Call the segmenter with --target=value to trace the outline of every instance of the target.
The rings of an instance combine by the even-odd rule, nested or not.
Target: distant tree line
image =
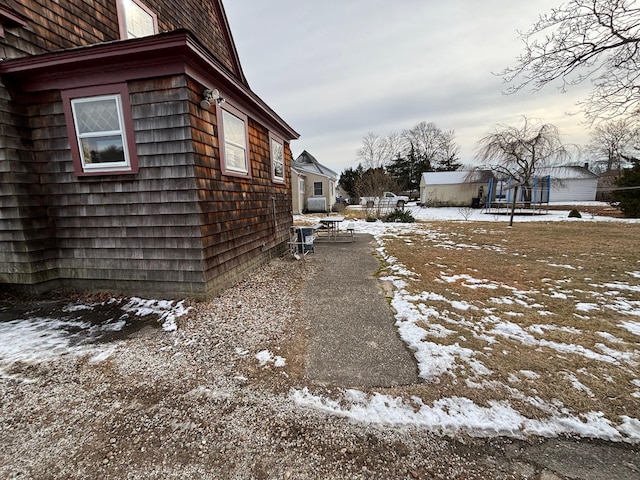
[[[370,132],[363,138],[361,148],[357,151],[358,167],[343,170],[339,182],[340,187],[353,199],[363,196],[379,196],[385,191],[397,191],[418,192],[422,172],[437,171],[453,171],[461,167],[458,158],[460,147],[455,140],[454,130],[442,130],[433,122],[420,122],[410,129],[405,130],[400,133],[393,132],[383,137]]]

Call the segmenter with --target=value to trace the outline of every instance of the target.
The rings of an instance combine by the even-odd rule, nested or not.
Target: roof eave
[[[186,30],[174,31],[137,39],[116,41],[8,60],[0,61],[0,77],[13,80],[14,87],[24,91],[36,91],[48,88],[71,88],[69,82],[72,77],[75,82],[88,81],[92,73],[103,78],[103,83],[112,83],[115,76],[124,76],[128,79],[147,78],[157,75],[167,75],[183,73],[193,74],[201,83],[208,84],[213,76],[238,97],[239,100],[260,112],[262,117],[270,123],[278,126],[281,133],[292,139],[298,139],[300,135],[280,117],[244,83],[242,78],[238,78],[224,66]],[[115,72],[112,66],[116,64],[120,67]]]

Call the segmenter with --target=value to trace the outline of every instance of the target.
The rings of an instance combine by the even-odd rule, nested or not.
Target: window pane
[[[78,128],[78,134],[83,135],[81,134],[109,131],[119,131],[120,127],[117,104],[115,98],[95,100],[84,102],[76,102],[74,105],[75,109],[76,121]]]
[[[244,148],[246,140],[245,131],[245,126],[243,121],[235,116],[223,110],[223,120],[224,136],[225,142],[231,142]]]
[[[85,164],[113,163],[126,161],[122,139],[120,135],[97,137],[86,137],[81,139],[81,148]]]
[[[225,157],[226,167],[231,170],[246,172],[248,171],[245,158],[245,150],[229,143],[225,141]]]
[[[127,29],[127,38],[137,38],[154,34],[154,18],[143,9],[131,0],[124,0],[123,3],[125,11],[125,21]]]
[[[275,141],[272,141],[272,153],[273,171],[274,177],[279,178],[284,178],[284,164],[283,145]]]
[[[276,163],[274,166],[274,176],[277,178],[284,178],[284,168],[282,163],[280,162],[281,163]]]

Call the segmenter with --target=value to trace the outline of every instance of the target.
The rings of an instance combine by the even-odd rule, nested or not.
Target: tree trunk
[[[518,187],[517,184],[514,188],[514,194],[512,202],[510,218],[509,226],[511,227],[513,225],[513,221],[516,203],[517,195],[518,191]]]

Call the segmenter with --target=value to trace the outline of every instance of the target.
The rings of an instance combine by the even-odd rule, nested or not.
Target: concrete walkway
[[[373,254],[373,236],[366,234],[356,234],[353,243],[318,242],[315,246],[315,253],[308,254],[305,261],[313,263],[315,271],[305,284],[302,295],[302,309],[310,330],[310,344],[307,362],[307,374],[309,379],[322,384],[346,387],[386,387],[416,383],[418,379],[416,361],[399,337],[393,314],[378,280],[373,276],[381,265]]]

